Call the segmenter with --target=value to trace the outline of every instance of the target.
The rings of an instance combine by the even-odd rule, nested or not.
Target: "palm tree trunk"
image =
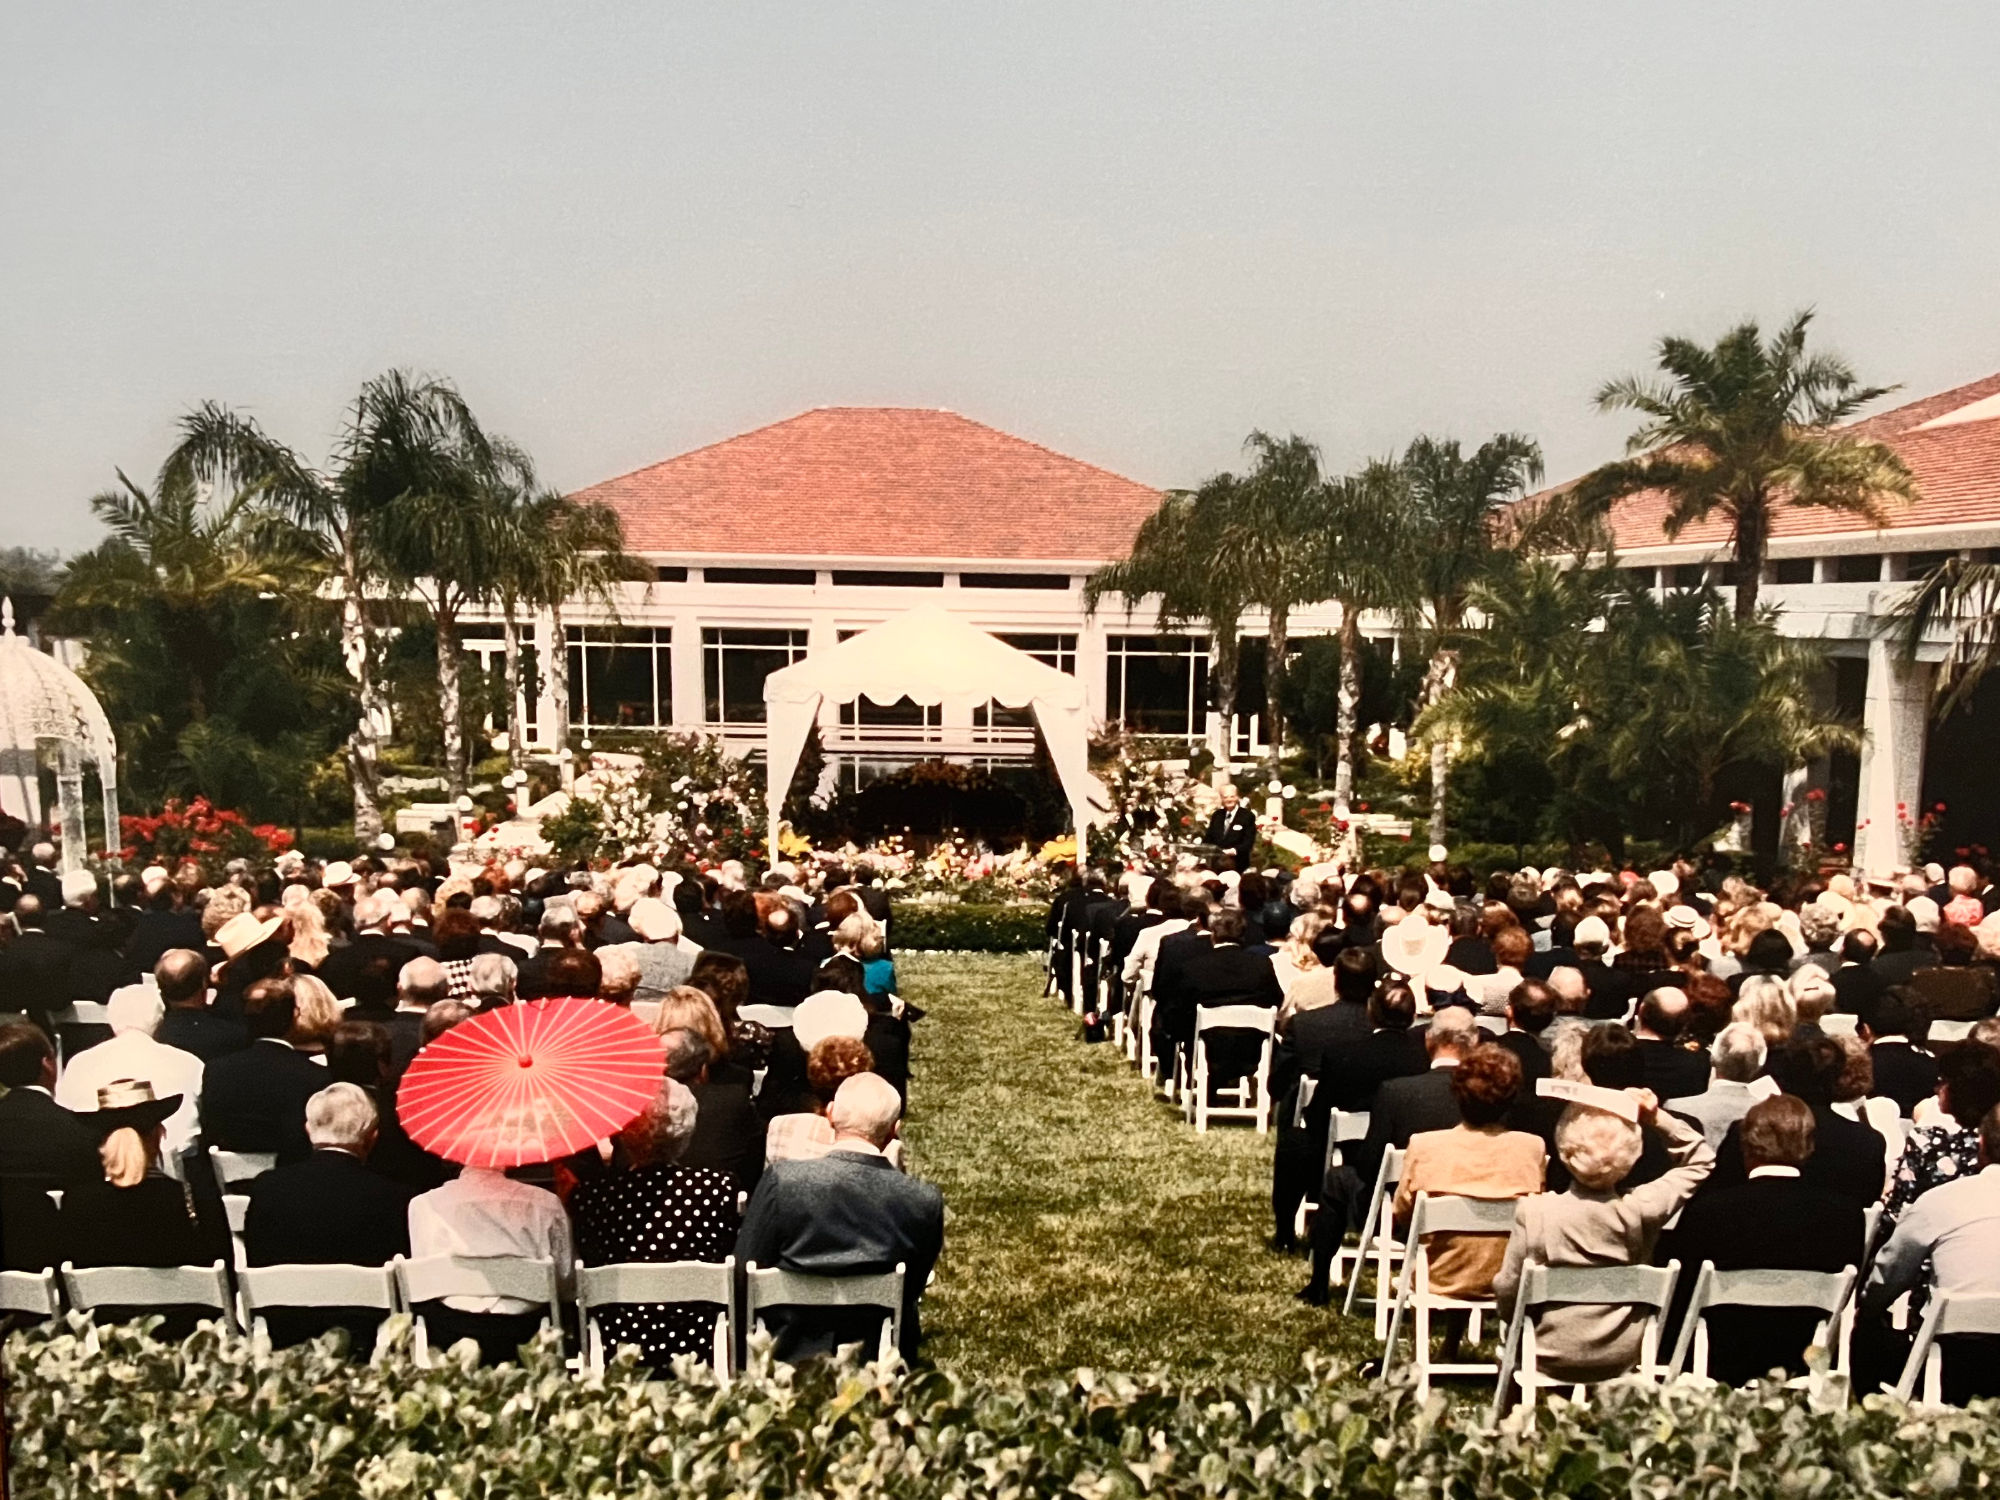
[[[521,691],[521,673],[519,632],[515,603],[510,599],[503,604],[503,653],[508,734],[508,768],[510,773],[522,770],[525,761],[524,708]]]
[[[1341,621],[1339,635],[1340,654],[1336,728],[1337,754],[1334,803],[1336,815],[1344,820],[1349,816],[1355,775],[1355,744],[1360,693],[1360,638],[1357,609],[1350,601],[1341,601]]]
[[[1432,804],[1429,823],[1429,842],[1435,845],[1446,843],[1449,746],[1445,736],[1434,732],[1430,750],[1431,788]],[[1457,651],[1440,647],[1433,655],[1425,679],[1422,699],[1426,710],[1435,705],[1450,688],[1455,678]]]
[[[1233,719],[1236,711],[1239,639],[1233,622],[1210,621],[1214,646],[1214,665],[1211,675],[1212,693],[1219,722],[1219,742],[1214,747],[1217,779],[1226,779],[1226,767],[1233,754]]]
[[[1282,760],[1285,726],[1282,699],[1283,680],[1288,639],[1288,606],[1279,603],[1270,609],[1265,663],[1266,695],[1266,733],[1270,763],[1274,776]]]
[[[567,749],[571,711],[571,691],[566,637],[561,602],[550,605],[551,635],[547,663],[554,716],[553,737],[558,750],[560,782],[563,789],[568,791],[574,780],[573,762],[559,753]]]
[[[1768,539],[1767,511],[1761,500],[1739,509],[1736,521],[1734,554],[1736,570],[1734,613],[1739,622],[1749,622],[1756,613]]]
[[[381,834],[383,825],[378,793],[379,748],[373,724],[379,691],[373,674],[371,644],[363,608],[359,564],[351,530],[342,536],[341,644],[344,663],[358,685],[359,715],[347,748],[354,803],[353,823],[357,844],[369,845]]]
[[[435,613],[437,661],[441,720],[441,734],[448,799],[454,802],[466,792],[466,772],[461,699],[460,649],[454,611],[441,600]]]

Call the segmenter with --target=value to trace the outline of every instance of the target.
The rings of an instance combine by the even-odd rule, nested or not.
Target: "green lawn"
[[[984,1374],[1100,1369],[1292,1375],[1308,1349],[1335,1352],[1354,1362],[1375,1352],[1365,1324],[1295,1302],[1307,1264],[1268,1251],[1271,1138],[1232,1124],[1197,1137],[1110,1045],[1084,1046],[1071,1013],[1043,995],[1038,956],[906,953],[897,957],[902,993],[929,1013],[915,1028],[913,1103],[906,1133],[916,1172],[942,1188],[948,1214],[944,1256],[924,1306],[928,1353],[943,1365]]]

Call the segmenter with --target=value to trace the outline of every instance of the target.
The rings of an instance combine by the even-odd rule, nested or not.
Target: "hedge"
[[[1317,1497],[1527,1500],[1549,1494],[1589,1500],[1807,1500],[1811,1497],[1971,1495],[2000,1467],[2000,1406],[1918,1413],[1877,1396],[1860,1406],[1823,1405],[1775,1386],[1714,1393],[1684,1384],[1662,1393],[1637,1384],[1603,1388],[1586,1407],[1555,1401],[1488,1427],[1481,1407],[1416,1401],[1411,1386],[1365,1387],[1311,1361],[1295,1382],[1246,1384],[1076,1372],[1068,1378],[983,1383],[943,1371],[824,1363],[796,1371],[761,1364],[725,1388],[698,1367],[676,1382],[644,1382],[622,1358],[601,1378],[570,1376],[551,1337],[529,1350],[525,1364],[476,1369],[450,1358],[428,1371],[409,1362],[405,1318],[396,1319],[395,1343],[376,1367],[342,1362],[338,1336],[276,1355],[207,1326],[178,1346],[81,1322],[9,1341],[14,1493],[24,1500],[261,1497],[617,1497],[1044,1497]]]
[[[1045,947],[1047,907],[1041,905],[899,902],[892,906],[890,934],[893,945],[898,949],[1003,952],[1041,951]]]

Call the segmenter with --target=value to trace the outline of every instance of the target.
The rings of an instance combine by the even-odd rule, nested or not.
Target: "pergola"
[[[87,837],[84,815],[83,774],[86,763],[96,768],[101,783],[107,843],[115,848],[119,831],[116,742],[100,703],[78,675],[16,633],[12,600],[0,600],[0,806],[35,828],[43,819],[39,773],[44,750],[53,755],[60,819],[62,869],[82,868]]]
[[[1083,683],[938,608],[917,608],[771,674],[765,679],[767,790],[769,849],[777,850],[782,803],[823,702],[845,703],[863,697],[884,707],[905,698],[923,706],[944,705],[948,718],[969,720],[973,709],[990,701],[1011,709],[1031,707],[1068,800],[1080,850],[1093,820],[1088,752],[1088,717]]]

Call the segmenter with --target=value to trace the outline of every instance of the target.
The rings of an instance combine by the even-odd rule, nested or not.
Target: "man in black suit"
[[[1884,1139],[1870,1126],[1834,1113],[1833,1097],[1846,1062],[1840,1045],[1822,1033],[1802,1031],[1770,1053],[1766,1070],[1785,1095],[1801,1099],[1811,1108],[1815,1127],[1814,1153],[1800,1167],[1804,1182],[1866,1207],[1881,1200],[1886,1172]],[[1711,1190],[1731,1187],[1747,1179],[1741,1143],[1743,1124],[1739,1120],[1725,1136],[1710,1183]]]
[[[1166,905],[1177,897],[1172,882],[1164,877],[1156,877],[1145,887],[1143,902],[1118,916],[1112,927],[1112,945],[1109,977],[1114,1011],[1129,1008],[1133,1000],[1123,980],[1123,970],[1140,933],[1167,920]]]
[[[327,1083],[328,1072],[286,1041],[295,1019],[295,998],[289,979],[261,980],[244,993],[244,1023],[252,1041],[247,1047],[214,1061],[205,1069],[201,1105],[202,1130],[207,1144],[235,1152],[276,1153],[284,1161],[304,1159],[311,1151],[305,1128],[305,1102]]]
[[[1100,958],[1112,947],[1116,923],[1131,909],[1120,889],[1107,881],[1106,888],[1086,901],[1080,935],[1084,960],[1082,970],[1085,987],[1084,1004],[1087,1041],[1103,1040],[1104,1033],[1098,1003],[1104,966],[1110,960]]]
[[[686,874],[674,887],[672,903],[682,918],[684,935],[703,948],[712,947],[728,934],[717,916],[706,904],[704,888],[700,878],[691,874]]]
[[[52,1027],[51,1015],[69,1006],[69,972],[74,950],[48,932],[43,900],[31,891],[17,899],[13,915],[19,932],[14,941],[0,951],[0,1010],[24,1012],[46,1031]]]
[[[159,1043],[191,1053],[206,1064],[250,1045],[248,1032],[240,1022],[217,1013],[210,1005],[209,969],[204,955],[195,949],[182,948],[166,951],[152,968],[166,1012],[154,1037]]]
[[[1239,790],[1232,784],[1225,784],[1218,791],[1220,804],[1211,815],[1204,834],[1204,842],[1227,851],[1231,861],[1229,867],[1239,871],[1249,871],[1257,837],[1257,827],[1254,813],[1241,804]]]
[[[1938,966],[1937,952],[1929,934],[1919,931],[1915,918],[1905,906],[1889,906],[1880,917],[1881,947],[1870,967],[1885,987],[1907,983],[1917,971]]]
[[[1153,1050],[1163,1078],[1171,1076],[1174,1054],[1162,1018],[1164,1013],[1186,1016],[1191,1030],[1192,1009],[1184,990],[1189,963],[1212,949],[1212,937],[1207,925],[1211,917],[1206,903],[1198,893],[1190,892],[1184,899],[1180,913],[1190,926],[1161,940],[1153,971],[1152,992],[1154,999],[1151,1030]]]
[[[1723,1271],[1763,1269],[1832,1272],[1862,1264],[1864,1224],[1863,1207],[1851,1198],[1812,1185],[1802,1174],[1816,1147],[1813,1109],[1795,1096],[1781,1095],[1755,1103],[1740,1123],[1740,1143],[1748,1178],[1734,1186],[1699,1190],[1685,1206],[1676,1228],[1661,1236],[1653,1263],[1678,1259],[1683,1267],[1674,1322],[1680,1321],[1704,1261]],[[1708,1314],[1710,1376],[1737,1386],[1780,1367],[1793,1376],[1805,1374],[1804,1353],[1821,1315],[1813,1311],[1729,1307]]]
[[[98,1132],[81,1117],[57,1105],[52,1095],[57,1075],[54,1050],[47,1035],[34,1024],[18,1017],[0,1020],[0,1148],[0,1269],[40,1270],[57,1263],[61,1255],[57,1213],[47,1191],[102,1177]]]
[[[1681,1044],[1691,1007],[1686,992],[1676,987],[1662,987],[1649,990],[1640,1002],[1635,1020],[1642,1068],[1642,1084],[1663,1101],[1702,1093],[1708,1086],[1711,1070],[1707,1052],[1691,1051]]]
[[[1911,1041],[1911,1034],[1920,1023],[1902,988],[1889,989],[1872,1005],[1860,1022],[1860,1034],[1870,1045],[1875,1094],[1895,1100],[1901,1113],[1908,1118],[1922,1100],[1934,1096],[1939,1084],[1939,1066],[1933,1053]]]
[[[250,1265],[329,1264],[378,1266],[409,1252],[408,1216],[409,1190],[366,1165],[379,1133],[376,1106],[365,1089],[353,1083],[331,1083],[307,1099],[304,1126],[312,1148],[310,1156],[260,1176],[251,1183],[244,1227],[244,1248]],[[368,1309],[277,1310],[265,1315],[274,1345],[281,1347],[308,1339],[337,1326],[349,1329],[353,1352],[366,1356],[381,1314]]]
[[[170,951],[184,949],[199,952],[205,944],[199,914],[180,905],[178,888],[170,881],[156,878],[156,885],[146,896],[123,950],[129,973],[140,974],[153,970],[161,958]]]
[[[1832,975],[1836,996],[1835,1009],[1843,1013],[1859,1015],[1865,1013],[1889,986],[1872,965],[1879,946],[1874,934],[1865,929],[1856,929],[1845,936],[1839,945],[1840,963]]]
[[[753,1191],[765,1170],[766,1123],[758,1113],[746,1085],[728,1080],[711,1080],[708,1072],[714,1056],[707,1041],[696,1032],[674,1029],[663,1036],[669,1077],[686,1085],[695,1096],[698,1109],[694,1133],[678,1162],[685,1167],[706,1167],[729,1173],[742,1191]]]
[[[1494,1039],[1496,1044],[1514,1054],[1522,1069],[1522,1092],[1532,1093],[1535,1082],[1551,1074],[1551,1055],[1542,1043],[1543,1035],[1556,1016],[1558,998],[1554,989],[1541,979],[1526,979],[1509,993],[1506,1011],[1508,1030]]]
[[[104,1003],[127,976],[116,930],[101,914],[101,895],[96,878],[86,870],[68,871],[61,878],[63,905],[48,912],[46,926],[50,936],[69,948],[71,956],[67,977],[67,1000]]]
[[[725,893],[722,903],[722,914],[726,935],[714,948],[742,960],[748,976],[750,999],[755,1003],[794,1007],[809,994],[814,971],[810,958],[795,950],[780,949],[762,934],[755,896],[745,890]]]
[[[54,845],[47,841],[39,841],[31,847],[26,891],[37,898],[45,912],[52,912],[60,907],[62,898],[60,878],[55,868],[58,856]]]
[[[1371,1031],[1357,1043],[1329,1051],[1322,1059],[1318,1087],[1307,1113],[1309,1122],[1336,1109],[1349,1112],[1372,1112],[1379,1088],[1389,1080],[1423,1074],[1430,1066],[1425,1035],[1414,1029],[1415,1000],[1413,991],[1404,982],[1392,981],[1379,985],[1366,1004]]]
[[[735,1247],[740,1262],[824,1275],[869,1274],[905,1266],[901,1347],[905,1359],[915,1356],[920,1340],[919,1299],[943,1246],[944,1204],[937,1188],[897,1171],[882,1153],[897,1133],[901,1103],[890,1084],[870,1072],[843,1081],[827,1111],[836,1139],[826,1157],[771,1164],[750,1201]],[[775,1336],[777,1357],[790,1361],[832,1352],[843,1343],[858,1342],[872,1355],[883,1317],[874,1307],[836,1309],[776,1308],[765,1318]]]
[[[435,956],[435,948],[426,942],[390,934],[387,928],[392,915],[403,907],[393,892],[376,892],[364,896],[354,904],[355,937],[346,946],[331,950],[317,972],[338,999],[355,999],[360,971],[371,959],[386,958],[399,974],[403,965],[420,956]]]
[[[1277,1010],[1284,998],[1270,959],[1242,946],[1247,922],[1239,910],[1223,909],[1210,922],[1211,947],[1193,951],[1181,966],[1169,993],[1160,995],[1154,1017],[1155,1048],[1179,1046],[1185,1049],[1194,1045],[1198,1007],[1246,1004]],[[1218,1086],[1234,1082],[1254,1067],[1263,1044],[1261,1038],[1245,1032],[1213,1032],[1207,1046],[1211,1081]],[[1194,1072],[1190,1053],[1189,1078]]]

